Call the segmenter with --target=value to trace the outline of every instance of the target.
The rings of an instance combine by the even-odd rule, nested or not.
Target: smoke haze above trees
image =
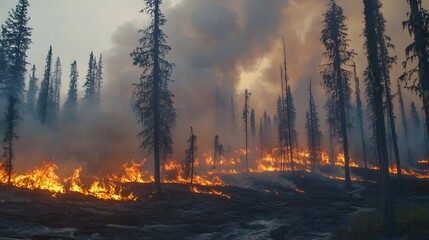
[[[192,125],[199,136],[199,144],[202,151],[212,149],[213,136],[218,134],[225,146],[235,143],[237,147],[245,146],[240,134],[234,139],[226,137],[223,129],[212,130],[216,120],[214,94],[217,86],[223,89],[228,106],[231,93],[236,101],[236,112],[240,111],[243,101],[242,94],[247,87],[252,93],[252,97],[251,108],[255,108],[257,125],[265,109],[273,117],[279,92],[278,65],[283,61],[281,35],[285,35],[288,58],[288,69],[292,92],[305,93],[308,87],[308,78],[312,75],[314,83],[314,97],[317,104],[325,102],[324,90],[320,86],[321,79],[318,66],[323,62],[322,54],[323,48],[319,41],[322,17],[327,1],[304,0],[286,1],[275,0],[268,4],[259,0],[186,0],[164,10],[168,20],[165,28],[172,50],[169,60],[176,65],[172,77],[175,81],[172,86],[179,115],[177,126],[174,136],[174,154],[182,154],[189,131],[188,125]],[[135,137],[138,127],[131,109],[132,83],[138,80],[140,73],[138,68],[133,67],[129,54],[135,46],[138,38],[137,30],[148,24],[138,14],[142,1],[132,1],[138,8],[124,7],[118,13],[121,26],[115,30],[113,36],[106,39],[97,36],[97,31],[105,32],[110,22],[103,23],[99,19],[79,33],[75,31],[76,45],[71,42],[59,32],[57,36],[46,31],[60,26],[38,24],[44,20],[39,16],[46,1],[32,3],[30,24],[34,29],[34,37],[28,61],[36,66],[39,83],[43,77],[44,62],[50,43],[54,49],[54,58],[61,57],[63,68],[61,107],[66,99],[71,62],[76,58],[79,68],[78,101],[82,99],[88,55],[91,50],[105,57],[105,80],[102,99],[103,119],[89,117],[87,124],[79,126],[79,130],[66,128],[55,134],[47,134],[34,128],[36,121],[23,123],[19,130],[21,134],[32,133],[30,137],[23,137],[18,144],[28,147],[29,152],[17,154],[17,158],[22,161],[40,148],[45,149],[54,142],[59,142],[58,146],[52,146],[39,160],[54,156],[59,159],[66,155],[76,156],[71,160],[94,161],[96,166],[106,164],[101,162],[125,161],[142,156],[137,150],[140,141]],[[384,7],[383,11],[387,22],[387,33],[392,39],[399,62],[404,59],[403,49],[411,40],[400,26],[406,15],[407,7],[405,1],[383,1]],[[344,9],[350,30],[351,46],[358,54],[356,62],[360,79],[366,63],[361,35],[363,27],[362,12],[354,9],[363,9],[362,1],[337,1]],[[305,115],[308,103],[307,94],[294,94],[300,145],[305,145]],[[15,2],[1,1],[0,21],[4,20],[7,11]],[[406,113],[410,112],[410,98],[417,99],[404,89]],[[392,79],[397,79],[404,69],[398,64],[392,70]],[[93,12],[96,4],[83,2],[79,5],[88,5],[85,11]],[[105,20],[103,8],[109,8],[109,2],[95,13]],[[241,123],[237,121],[237,134],[241,131]],[[71,140],[76,146],[63,147]],[[421,101],[416,100],[418,113]],[[57,15],[66,10],[64,5]],[[327,132],[322,120],[322,131]],[[425,2],[423,7],[428,8],[429,3]],[[321,119],[326,118],[322,112]]]

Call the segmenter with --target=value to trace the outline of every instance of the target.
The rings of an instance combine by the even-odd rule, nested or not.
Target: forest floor
[[[54,198],[50,192],[20,189],[0,185],[0,239],[122,239],[128,240],[139,239],[339,239],[338,230],[346,225],[351,217],[360,212],[380,212],[380,190],[373,180],[378,175],[373,172],[355,168],[353,176],[363,175],[370,181],[354,181],[352,191],[344,191],[342,181],[329,179],[318,174],[298,172],[294,183],[285,179],[292,179],[289,174],[272,173],[252,174],[247,177],[243,175],[223,176],[224,181],[233,186],[217,187],[194,186],[200,191],[213,192],[222,192],[225,196],[193,193],[188,185],[163,184],[163,199],[158,200],[151,199],[151,192],[154,188],[153,184],[129,184],[128,186],[140,199],[136,202],[104,201],[73,193],[59,194]],[[414,205],[429,207],[429,181],[416,179],[411,177],[404,177],[404,185],[407,189],[396,195],[395,202],[398,208]]]

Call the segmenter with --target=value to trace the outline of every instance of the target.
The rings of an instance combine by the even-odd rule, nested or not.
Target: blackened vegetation
[[[157,192],[161,193],[160,174],[160,156],[163,147],[165,150],[171,147],[172,143],[171,136],[171,131],[175,124],[176,114],[173,105],[173,95],[168,88],[168,84],[172,81],[170,77],[173,65],[167,61],[166,56],[171,49],[166,43],[167,37],[161,29],[166,22],[165,15],[161,12],[160,7],[162,0],[145,0],[146,4],[146,8],[141,11],[150,15],[151,19],[151,23],[149,27],[144,30],[139,31],[143,36],[139,41],[139,45],[131,54],[135,65],[139,66],[143,70],[139,83],[134,84],[135,88],[133,93],[135,101],[134,108],[138,121],[142,126],[142,131],[138,134],[142,139],[141,147],[153,150],[154,156],[154,169],[156,186]]]

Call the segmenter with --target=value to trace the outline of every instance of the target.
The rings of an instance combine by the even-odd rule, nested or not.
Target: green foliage
[[[384,235],[383,217],[381,213],[375,212],[364,212],[352,216],[348,221],[346,226],[338,230],[336,238],[339,239],[382,239]],[[429,209],[421,206],[412,205],[412,206],[399,210],[396,217],[397,228],[396,237],[399,239],[424,239],[429,233],[428,227],[429,225]]]
[[[364,212],[366,213],[361,213],[354,216],[349,220],[347,226],[341,230],[337,237],[339,239],[351,239],[349,240],[358,239],[378,239],[382,235],[383,229],[383,222],[382,215],[378,213],[372,212]]]

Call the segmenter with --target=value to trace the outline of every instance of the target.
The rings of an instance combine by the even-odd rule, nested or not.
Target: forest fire
[[[46,190],[50,192],[55,196],[69,192],[79,193],[87,196],[91,196],[103,200],[130,201],[136,201],[139,199],[133,193],[126,190],[123,184],[130,183],[150,183],[154,182],[154,177],[145,165],[146,160],[139,162],[133,160],[123,164],[120,173],[108,175],[104,177],[94,176],[88,176],[82,177],[82,168],[79,167],[74,170],[71,177],[61,178],[58,173],[58,166],[53,163],[45,163],[31,171],[24,174],[14,174],[11,178],[11,185],[21,188]],[[241,159],[243,152],[240,150],[231,154],[227,157],[222,156],[215,169],[213,166],[213,159],[210,153],[202,154],[201,159],[197,159],[195,163],[195,172],[190,190],[192,193],[215,195],[227,198],[231,196],[212,189],[208,190],[201,190],[194,185],[207,186],[223,186],[227,185],[221,179],[221,175],[231,175],[245,172]],[[261,159],[256,159],[249,169],[250,173],[278,172],[283,171],[292,171],[287,160],[281,169],[281,156],[277,154],[278,149],[274,148],[271,152],[265,153]],[[163,164],[163,183],[178,184],[190,184],[190,180],[185,175],[182,164],[178,161],[170,159]],[[297,151],[298,158],[294,159],[295,169],[307,172],[312,172],[310,157],[308,151]],[[429,179],[429,170],[415,170],[402,168],[402,175],[413,176],[420,179]],[[319,164],[320,166],[333,165],[326,153],[322,152]],[[344,167],[344,156],[340,152],[334,165],[338,167]],[[345,181],[344,176],[322,174],[325,178],[336,180]],[[1,172],[1,184],[7,184],[6,172]],[[396,166],[390,166],[389,171],[392,175],[397,174],[397,170]],[[357,168],[361,166],[351,160],[349,165],[353,168]],[[351,181],[358,181],[359,179],[352,176]],[[371,170],[379,170],[374,165]],[[303,190],[296,189],[297,192],[303,193]]]
[[[214,195],[222,197],[229,199],[231,199],[231,196],[227,194],[225,194],[219,191],[217,191],[213,189],[207,190],[209,191],[200,189],[195,186],[191,186],[190,189],[190,190],[192,193],[203,194]]]

